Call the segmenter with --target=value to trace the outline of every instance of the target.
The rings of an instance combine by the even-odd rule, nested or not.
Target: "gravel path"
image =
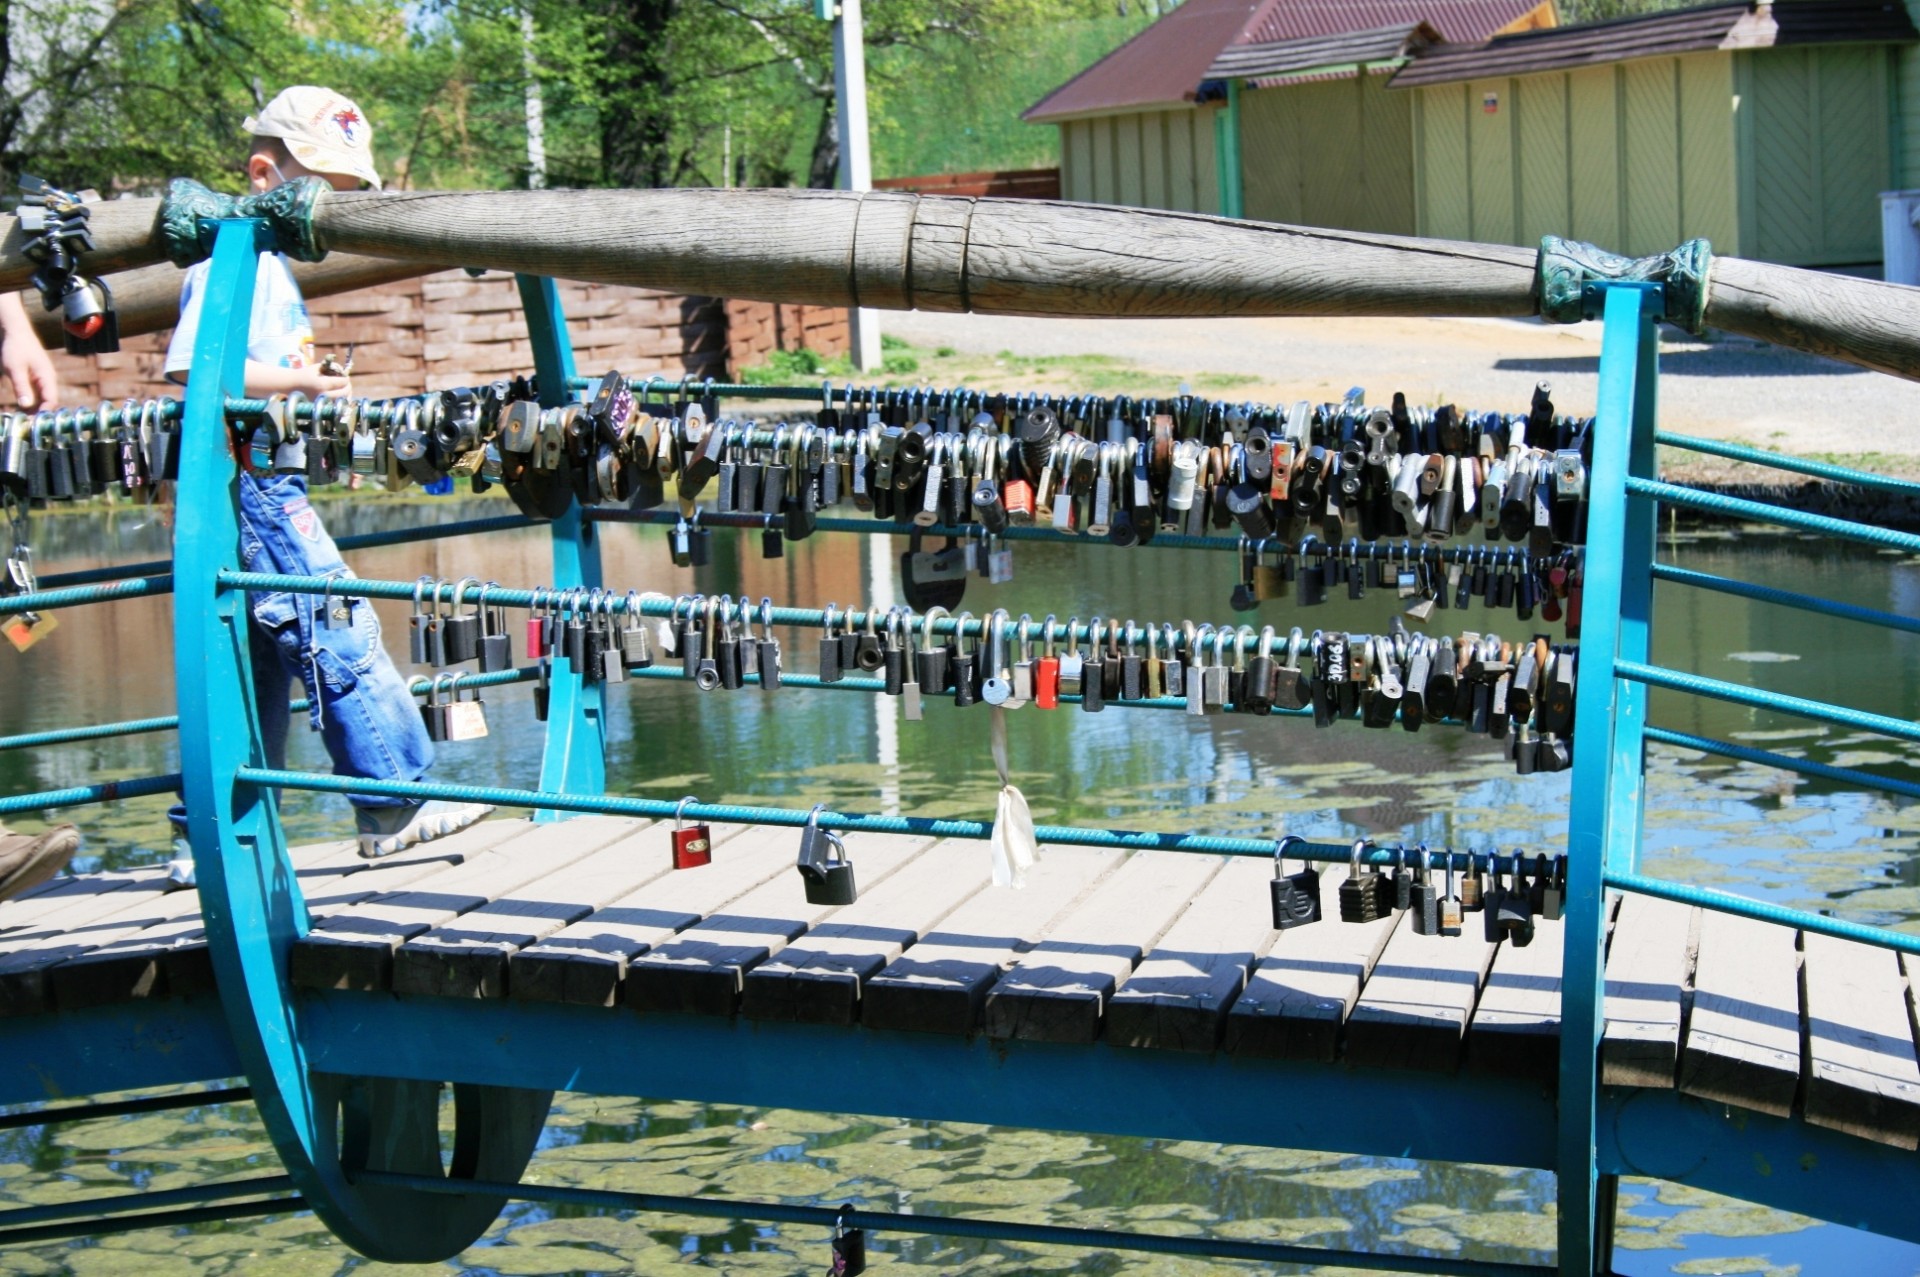
[[[1399,389],[1414,403],[1452,402],[1475,409],[1525,410],[1534,383],[1547,379],[1562,411],[1591,412],[1596,395],[1600,324],[1553,326],[1530,320],[1422,319],[1082,320],[911,312],[883,314],[883,330],[925,350],[951,346],[958,356],[991,357],[1002,351],[1029,358],[1099,354],[1136,363],[1151,386],[1210,374],[1256,378],[1219,395],[1268,402],[1338,400],[1351,385],[1365,386],[1370,402],[1383,402]],[[1920,474],[1920,384],[1739,338],[1697,341],[1665,328],[1661,364],[1661,423],[1665,428],[1785,451],[1851,461],[1880,471]]]

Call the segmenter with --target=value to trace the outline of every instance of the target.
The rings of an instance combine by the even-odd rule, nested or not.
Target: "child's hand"
[[[331,375],[314,368],[304,370],[303,384],[298,388],[313,398],[328,396],[346,397],[351,395],[351,377]]]

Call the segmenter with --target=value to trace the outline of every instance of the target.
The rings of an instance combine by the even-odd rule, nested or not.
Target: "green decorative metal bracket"
[[[272,230],[277,250],[297,260],[309,262],[323,260],[327,251],[319,245],[313,215],[319,201],[330,188],[320,177],[301,177],[260,194],[233,196],[219,193],[192,179],[176,178],[170,182],[157,219],[166,255],[176,265],[184,268],[210,256],[216,224],[222,219],[253,218],[264,220]]]
[[[1606,282],[1644,282],[1660,284],[1664,295],[1664,320],[1694,334],[1702,332],[1712,254],[1709,242],[1704,237],[1690,240],[1670,252],[1636,259],[1608,252],[1588,243],[1547,236],[1541,240],[1537,266],[1536,299],[1541,316],[1549,322],[1570,323],[1583,319],[1583,290],[1587,285]]]

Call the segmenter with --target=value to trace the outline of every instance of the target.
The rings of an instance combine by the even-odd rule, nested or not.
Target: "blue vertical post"
[[[1572,780],[1562,996],[1557,1163],[1559,1272],[1565,1277],[1590,1274],[1611,1235],[1612,1219],[1599,1219],[1596,1138],[1599,1045],[1604,1022],[1604,871],[1632,856],[1639,833],[1643,779],[1639,754],[1643,718],[1629,726],[1619,720],[1628,707],[1614,664],[1628,652],[1646,653],[1652,524],[1630,509],[1624,485],[1631,466],[1651,460],[1653,413],[1652,380],[1657,368],[1657,328],[1663,298],[1658,284],[1620,283],[1588,286],[1587,309],[1600,309],[1604,324],[1583,583],[1584,611],[1576,690],[1576,746]]]
[[[597,796],[605,792],[604,690],[598,679],[579,678],[564,655],[552,659],[547,733],[540,784],[544,791]],[[529,329],[540,401],[544,407],[557,407],[575,400],[570,384],[576,370],[555,280],[519,274],[516,278]],[[603,580],[596,526],[584,520],[577,500],[551,526],[554,586],[558,590],[599,588]],[[550,822],[569,818],[573,813],[544,810],[535,813],[535,821]]]
[[[235,218],[218,224],[184,405],[174,551],[174,635],[181,769],[195,869],[223,1011],[263,1121],[299,1190],[325,1213],[328,1193],[313,1177],[329,1173],[312,1158],[313,1105],[287,970],[292,944],[308,928],[308,916],[287,850],[273,791],[235,781],[237,767],[265,765],[251,666],[246,595],[217,586],[217,573],[240,567],[238,479],[224,408],[228,396],[242,396],[258,254],[273,243],[265,222]]]

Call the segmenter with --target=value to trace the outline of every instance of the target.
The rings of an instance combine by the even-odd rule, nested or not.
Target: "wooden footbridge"
[[[363,1255],[412,1262],[458,1254],[515,1198],[828,1226],[1444,1273],[1542,1272],[1516,1263],[1326,1250],[1255,1239],[1128,1234],[854,1208],[569,1190],[520,1182],[556,1090],[667,1097],[1553,1169],[1559,1175],[1559,1273],[1609,1272],[1616,1177],[1646,1174],[1920,1242],[1920,1068],[1914,1032],[1920,940],[1641,875],[1642,751],[1649,740],[1911,797],[1911,783],[1648,726],[1650,686],[1917,740],[1909,722],[1648,665],[1654,579],[1908,631],[1915,620],[1654,563],[1656,502],[1916,553],[1920,538],[1663,484],[1652,473],[1655,441],[1888,487],[1890,480],[1655,432],[1656,323],[1717,324],[1914,375],[1920,293],[1709,258],[1704,244],[1634,263],[1549,240],[1541,252],[1316,233],[1178,215],[926,198],[513,193],[496,206],[452,196],[326,196],[298,185],[245,205],[177,190],[155,223],[111,205],[95,225],[101,259],[120,268],[209,250],[227,324],[203,333],[182,408],[69,415],[48,425],[52,443],[177,422],[181,518],[173,562],[50,581],[5,603],[13,612],[174,593],[179,716],[0,740],[36,749],[115,730],[179,730],[181,774],[0,799],[0,814],[185,790],[198,889],[146,868],[57,881],[0,907],[0,1103],[49,1105],[9,1125],[196,1103],[206,1096],[92,1104],[83,1095],[244,1077],[287,1175],[0,1213],[0,1244],[307,1208]],[[1008,538],[1079,540],[1080,516],[1112,522],[1092,473],[1138,479],[1120,506],[1164,549],[1249,549],[1263,517],[1284,540],[1300,509],[1267,468],[1311,489],[1367,425],[1408,433],[1404,519],[1428,530],[1417,555],[1399,525],[1365,553],[1436,605],[1486,552],[1448,544],[1457,469],[1505,456],[1538,482],[1537,520],[1520,500],[1520,616],[1549,605],[1579,643],[1316,635],[1307,649],[1231,627],[1144,626],[1166,642],[1141,663],[1134,623],[1060,627],[1081,674],[1060,671],[1054,632],[926,610],[762,608],[759,623],[821,630],[821,674],[781,673],[796,695],[827,690],[973,701],[1148,708],[1509,732],[1519,771],[1574,769],[1570,845],[1500,854],[1434,848],[1429,881],[1391,881],[1422,849],[1270,841],[1040,826],[1045,853],[1017,892],[992,884],[991,823],[610,797],[602,761],[605,698],[652,677],[771,687],[733,605],[602,589],[595,528],[604,521],[679,522],[716,476],[728,492],[705,526],[856,531],[820,511],[918,457],[985,482],[969,509],[925,475],[878,533],[978,519]],[[265,403],[236,398],[256,253],[274,244],[486,265],[813,301],[1054,313],[1532,313],[1606,321],[1600,401],[1590,429],[1538,415],[1449,435],[1450,416],[1114,408],[1105,443],[1053,442],[1050,406],[965,439],[952,407],[865,422],[829,393],[814,424],[769,434],[618,407],[625,385],[576,379],[550,281],[522,276],[539,374],[532,407]],[[269,766],[251,699],[245,596],[422,599],[423,583],[277,575],[240,561],[230,430],[267,422],[319,480],[330,456],[398,459],[406,430],[501,483],[554,533],[554,581],[490,589],[490,605],[552,621],[528,667],[481,657],[473,686],[534,685],[549,726],[537,790],[311,775]],[[521,810],[373,863],[344,843],[287,849],[274,796],[283,789],[488,802]],[[558,258],[499,231],[588,205],[605,242]],[[1336,575],[1338,554],[1307,539],[1248,590]],[[1485,909],[1430,909],[1430,881],[1485,872]],[[769,508],[739,503],[731,486],[748,459],[784,467]],[[709,822],[710,863],[676,868],[675,819]],[[1053,529],[1007,518],[1058,480]],[[668,622],[678,660],[646,652],[641,617]],[[1180,503],[1182,466],[1199,458],[1202,516]],[[527,525],[500,518],[410,533],[420,539]],[[462,594],[433,582],[424,615],[458,613]],[[452,1146],[437,1131],[443,1085],[455,1092]],[[1058,406],[1066,440],[1090,414],[1078,400]],[[688,504],[661,512],[664,478]]]

